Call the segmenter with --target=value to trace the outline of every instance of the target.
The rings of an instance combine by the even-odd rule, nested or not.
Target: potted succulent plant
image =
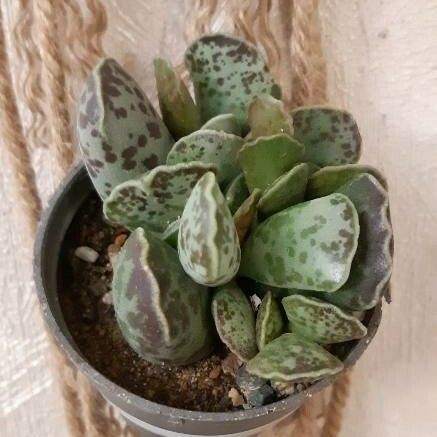
[[[261,56],[251,44],[233,37],[218,34],[202,37],[188,48],[185,60],[193,82],[195,101],[170,64],[161,58],[154,61],[161,118],[131,76],[114,60],[104,59],[93,69],[82,94],[78,115],[78,139],[88,176],[81,165],[71,173],[45,213],[35,251],[36,279],[46,320],[62,348],[110,402],[118,406],[127,419],[146,435],[249,435],[293,412],[308,396],[332,382],[333,378],[356,361],[377,330],[381,314],[381,298],[388,290],[392,261],[392,239],[386,181],[373,167],[357,164],[362,143],[356,122],[348,112],[328,107],[301,107],[288,114],[280,100],[280,91]]]

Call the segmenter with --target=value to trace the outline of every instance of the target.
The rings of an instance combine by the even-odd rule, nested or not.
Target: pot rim
[[[79,163],[72,168],[51,197],[41,216],[38,226],[34,247],[33,273],[38,299],[42,309],[44,319],[56,343],[78,369],[85,374],[96,388],[103,392],[110,392],[139,410],[154,414],[166,415],[181,421],[196,421],[209,422],[246,420],[278,412],[296,409],[296,402],[308,398],[334,382],[337,377],[355,364],[373,338],[378,328],[382,313],[382,302],[372,309],[368,324],[368,335],[361,339],[352,347],[343,361],[344,365],[344,370],[338,374],[321,379],[302,391],[270,404],[255,408],[232,412],[205,412],[181,409],[160,404],[141,397],[125,389],[112,381],[98,371],[78,352],[77,347],[73,346],[74,340],[65,335],[52,312],[45,290],[43,275],[44,268],[42,255],[50,224],[57,210],[58,205],[66,192],[85,175],[86,171],[82,163]]]

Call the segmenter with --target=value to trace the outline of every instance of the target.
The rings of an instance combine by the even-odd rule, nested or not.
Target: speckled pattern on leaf
[[[304,200],[305,192],[309,174],[309,167],[307,163],[301,163],[292,168],[289,172],[281,176],[268,187],[261,197],[258,208],[261,216],[266,217],[285,209]]]
[[[125,182],[116,187],[105,201],[103,210],[106,217],[110,222],[122,225],[131,230],[140,227],[159,233],[164,232],[168,225],[180,216],[191,191],[197,182],[205,173],[215,170],[215,166],[198,162],[192,162],[188,164],[179,164],[171,166],[163,165],[155,168],[141,178]]]
[[[212,312],[217,331],[221,339],[233,353],[237,355],[241,360],[246,361],[254,357],[258,351],[255,336],[255,317],[250,303],[245,295],[234,282],[221,287],[215,292],[212,302]]]
[[[304,161],[308,161],[313,162],[321,166],[332,165],[337,165],[357,162],[360,156],[361,144],[361,137],[356,123],[352,116],[347,112],[342,110],[326,107],[319,106],[298,108],[291,113],[293,118],[294,134],[295,138],[305,145],[306,151]]]
[[[225,198],[229,208],[232,214],[234,214],[249,195],[250,194],[246,185],[245,179],[243,174],[240,174],[229,184],[225,191]]]
[[[378,303],[389,282],[392,270],[393,235],[390,221],[388,193],[376,178],[368,173],[357,176],[347,184],[337,190],[349,197],[357,209],[360,223],[360,233],[357,252],[353,261],[348,281],[335,293],[321,295],[322,298],[342,307],[354,310],[370,309]]]
[[[114,307],[118,324],[124,337],[131,347],[143,358],[154,363],[164,363],[172,365],[185,365],[203,358],[211,352],[213,335],[209,321],[209,294],[207,288],[193,282],[185,273],[180,265],[176,251],[159,239],[146,233],[140,227],[130,235],[117,258],[114,274],[112,288]]]
[[[168,130],[147,98],[132,77],[127,74],[114,59],[103,59],[94,69],[90,75],[81,96],[77,124],[78,139],[84,162],[92,181],[101,198],[105,199],[118,184],[137,177],[160,164],[164,163],[168,152],[174,142]]]
[[[284,322],[282,318],[281,310],[278,302],[274,299],[271,291],[268,291],[264,297],[258,310],[256,321],[256,337],[258,349],[261,350],[269,343],[282,334],[284,330]]]
[[[239,274],[271,286],[332,292],[340,288],[348,279],[351,263],[357,247],[359,231],[358,215],[353,204],[346,196],[337,193],[326,197],[295,205],[270,217],[257,226],[244,245]]]
[[[241,39],[221,34],[202,36],[188,48],[185,55],[185,62],[193,82],[197,102],[205,121],[219,114],[228,113],[235,114],[241,126],[245,127],[247,123],[247,106],[255,95],[270,94],[280,99],[280,88],[274,81],[269,73],[267,65],[261,55],[254,46]]]
[[[296,382],[320,379],[327,376],[335,374],[343,370],[343,363],[333,355],[317,344],[292,333],[285,333],[268,344],[251,360],[247,363],[247,371],[262,378],[285,382],[290,381]]]
[[[292,120],[288,113],[285,110],[282,102],[269,95],[263,95],[259,96],[256,96],[249,105],[248,110],[248,121],[250,128],[248,138],[253,139],[263,136],[267,136],[282,133],[292,136],[293,134]]]
[[[320,169],[312,174],[308,181],[306,196],[308,199],[312,199],[325,196],[337,191],[342,186],[354,179],[358,174],[368,173],[375,177],[386,190],[387,188],[387,182],[380,172],[372,166],[359,164],[345,164],[347,165],[333,166],[328,166]]]
[[[206,173],[198,182],[194,188],[185,206],[182,216],[178,239],[178,248],[180,261],[184,269],[196,282],[210,286],[218,286],[231,280],[236,274],[240,265],[241,253],[237,234],[233,218],[217,183],[214,173]]]
[[[201,118],[199,110],[195,104],[186,86],[177,73],[172,67],[169,62],[163,59],[158,58],[154,60],[155,77],[158,95],[159,104],[164,122],[175,139],[185,136],[199,129],[201,125]]]
[[[356,318],[332,304],[324,302],[318,299],[299,295],[292,295],[282,299],[282,304],[285,310],[287,317],[290,322],[292,332],[320,344],[328,344],[348,341],[361,338],[365,336],[367,332],[366,327]]]
[[[266,137],[260,137],[244,144],[239,153],[238,158],[246,180],[247,185],[250,191],[256,188],[264,190],[278,178],[293,167],[299,161],[301,161],[304,153],[304,146],[292,138],[285,134],[278,134]]]
[[[252,225],[256,218],[256,215],[258,203],[261,196],[261,190],[255,189],[250,195],[242,204],[234,214],[234,220],[238,236],[240,243],[244,240]]]
[[[188,136],[181,138],[171,149],[167,157],[167,164],[171,165],[179,163],[187,163],[193,161],[198,161],[215,165],[218,170],[217,177],[220,185],[230,183],[241,171],[238,165],[237,158],[238,153],[243,143],[243,139],[235,135],[211,130],[199,130]]]
[[[242,136],[242,132],[241,127],[235,115],[231,113],[227,114],[220,114],[212,118],[205,123],[199,130],[210,130],[221,131],[227,133],[233,134],[238,136]]]

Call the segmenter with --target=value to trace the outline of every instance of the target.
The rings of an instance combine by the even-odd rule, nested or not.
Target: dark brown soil
[[[193,365],[185,367],[172,367],[153,365],[140,358],[125,342],[117,326],[112,305],[107,303],[112,276],[112,268],[108,256],[108,247],[114,248],[114,241],[120,245],[128,233],[122,228],[114,228],[105,223],[102,218],[100,201],[94,194],[84,204],[76,216],[68,232],[64,245],[60,263],[59,280],[60,302],[67,325],[78,347],[86,359],[99,371],[115,383],[140,396],[159,403],[183,409],[207,411],[230,411],[240,408],[232,404],[229,394],[233,395],[234,404],[238,404],[238,394],[234,376],[223,373],[222,360],[227,353],[218,349],[212,356]],[[78,246],[87,246],[99,252],[99,257],[94,264],[83,261],[73,254]],[[234,397],[237,393],[237,403]]]

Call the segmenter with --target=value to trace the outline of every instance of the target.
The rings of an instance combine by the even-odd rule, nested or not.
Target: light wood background
[[[393,303],[385,307],[383,320],[379,333],[356,368],[342,436],[347,437],[437,437],[437,96],[437,3],[432,0],[320,0],[324,48],[328,60],[329,94],[332,103],[349,109],[357,118],[364,141],[363,161],[381,168],[387,176],[390,186],[391,208],[395,237],[395,269],[392,283]],[[42,332],[27,259],[29,255],[20,234],[20,217],[13,213],[14,200],[10,184],[10,172],[4,152],[0,149],[0,214],[1,218],[0,235],[0,434],[5,437],[32,436],[62,437],[66,434],[59,395],[46,357],[47,343]],[[183,2],[178,0],[106,0],[111,20],[105,49],[128,67],[149,93],[153,93],[152,57],[158,53],[179,61],[183,48]],[[53,189],[46,152],[37,151],[36,162],[45,200]],[[12,19],[15,0],[3,0],[1,4],[5,15]]]

